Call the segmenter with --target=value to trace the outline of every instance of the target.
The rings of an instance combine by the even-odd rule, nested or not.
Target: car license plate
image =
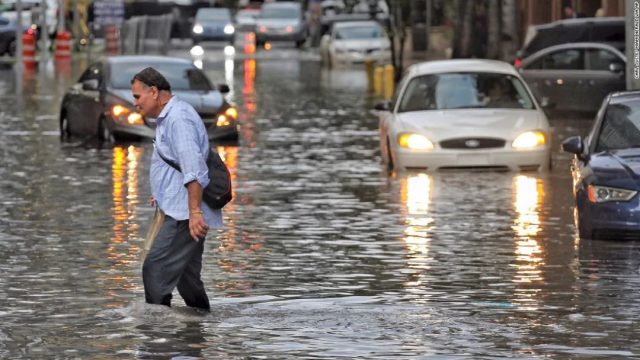
[[[488,155],[480,154],[465,154],[463,155],[459,155],[458,157],[458,161],[460,164],[467,165],[488,165],[489,163],[489,157]]]

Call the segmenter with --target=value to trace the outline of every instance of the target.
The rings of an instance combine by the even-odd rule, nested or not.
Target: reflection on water
[[[110,243],[106,250],[106,257],[110,260],[111,264],[109,271],[108,285],[110,289],[120,290],[125,289],[131,291],[139,286],[136,279],[130,276],[129,270],[138,260],[140,252],[139,223],[139,215],[137,209],[139,202],[139,165],[144,152],[144,148],[131,145],[127,147],[119,146],[114,147],[112,151],[113,160],[112,165],[112,197],[113,201],[112,212],[113,223]],[[109,297],[113,298],[117,296],[114,292],[110,292]]]
[[[544,265],[543,250],[538,242],[537,236],[541,229],[540,207],[544,200],[544,190],[542,181],[534,177],[519,175],[514,177],[514,186],[515,198],[514,207],[517,214],[512,227],[516,236],[515,264],[517,271],[512,282],[519,283],[528,283],[539,282],[543,280],[541,269]],[[537,309],[535,296],[541,289],[537,288],[518,287],[516,291],[516,301],[523,309],[532,310]]]
[[[407,176],[401,180],[401,200],[406,206],[406,227],[403,239],[408,250],[409,254],[409,265],[414,268],[428,269],[428,261],[429,247],[431,240],[431,236],[430,232],[433,231],[433,218],[429,216],[429,208],[432,182],[431,177],[426,174],[421,173],[416,175]]]

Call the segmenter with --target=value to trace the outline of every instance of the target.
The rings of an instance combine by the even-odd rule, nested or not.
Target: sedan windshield
[[[212,86],[202,71],[188,63],[171,63],[167,62],[151,64],[142,62],[138,63],[111,64],[111,80],[110,78],[111,87],[119,89],[129,89],[131,86],[131,80],[136,73],[149,66],[153,67],[161,73],[167,80],[170,84],[172,90],[180,90],[207,91],[212,90]]]
[[[640,148],[640,100],[635,100],[617,104],[610,105],[607,109],[597,141],[596,152],[633,148]]]
[[[384,33],[381,27],[369,26],[363,26],[361,27],[348,27],[337,29],[336,34],[336,39],[372,39],[379,38],[383,37]]]
[[[534,105],[522,82],[516,77],[511,75],[495,73],[444,73],[440,74],[433,74],[416,77],[410,81],[402,97],[399,108],[399,112],[434,110],[471,108],[527,109],[533,109]]]
[[[293,7],[277,7],[273,8],[263,8],[259,16],[264,19],[294,19],[299,17],[300,12],[297,8]]]
[[[197,13],[196,18],[197,20],[220,21],[231,21],[231,15],[229,11],[225,9],[202,9]]]

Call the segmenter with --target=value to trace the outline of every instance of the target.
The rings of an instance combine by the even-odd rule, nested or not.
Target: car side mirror
[[[218,85],[218,89],[221,93],[225,94],[230,92],[230,89],[228,85],[226,84],[220,84]]]
[[[616,62],[612,62],[614,63],[610,63],[609,68],[610,71],[615,73],[619,73],[624,71],[624,67],[623,64]]]
[[[555,107],[555,103],[551,102],[552,101],[548,98],[550,97],[541,97],[540,102],[540,106],[544,109],[550,109],[554,107]]]
[[[96,91],[98,90],[99,84],[97,79],[88,79],[90,80],[85,80],[82,84],[82,88],[83,90],[92,91]]]
[[[387,111],[387,112],[391,110],[391,103],[388,101],[378,102],[374,107],[374,109],[380,111]]]
[[[583,158],[584,148],[584,144],[582,138],[579,136],[573,136],[563,141],[561,146],[563,151],[573,154],[577,155],[579,158]]]

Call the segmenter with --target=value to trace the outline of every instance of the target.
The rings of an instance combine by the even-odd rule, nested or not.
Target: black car
[[[16,26],[15,22],[4,17],[0,17],[0,56],[6,54],[10,56],[15,56],[16,48]]]
[[[156,56],[115,56],[90,65],[63,98],[60,111],[60,131],[63,138],[71,135],[94,136],[103,141],[110,141],[120,138],[151,138],[155,136],[155,119],[146,118],[136,112],[131,91],[131,80],[136,73],[149,66],[153,67],[165,76],[172,88],[172,93],[193,106],[202,118],[210,138],[218,140],[236,140],[238,136],[237,121],[237,109],[229,104],[221,94],[230,91],[226,84],[214,88],[204,73],[186,59]]]
[[[625,52],[625,17],[602,17],[600,18],[582,18],[561,20],[545,24],[531,26],[527,32],[522,49],[518,51],[517,57],[514,62],[514,66],[519,67],[523,59],[543,49],[556,45],[569,43],[586,42],[602,43],[607,44],[617,49],[623,53]]]

